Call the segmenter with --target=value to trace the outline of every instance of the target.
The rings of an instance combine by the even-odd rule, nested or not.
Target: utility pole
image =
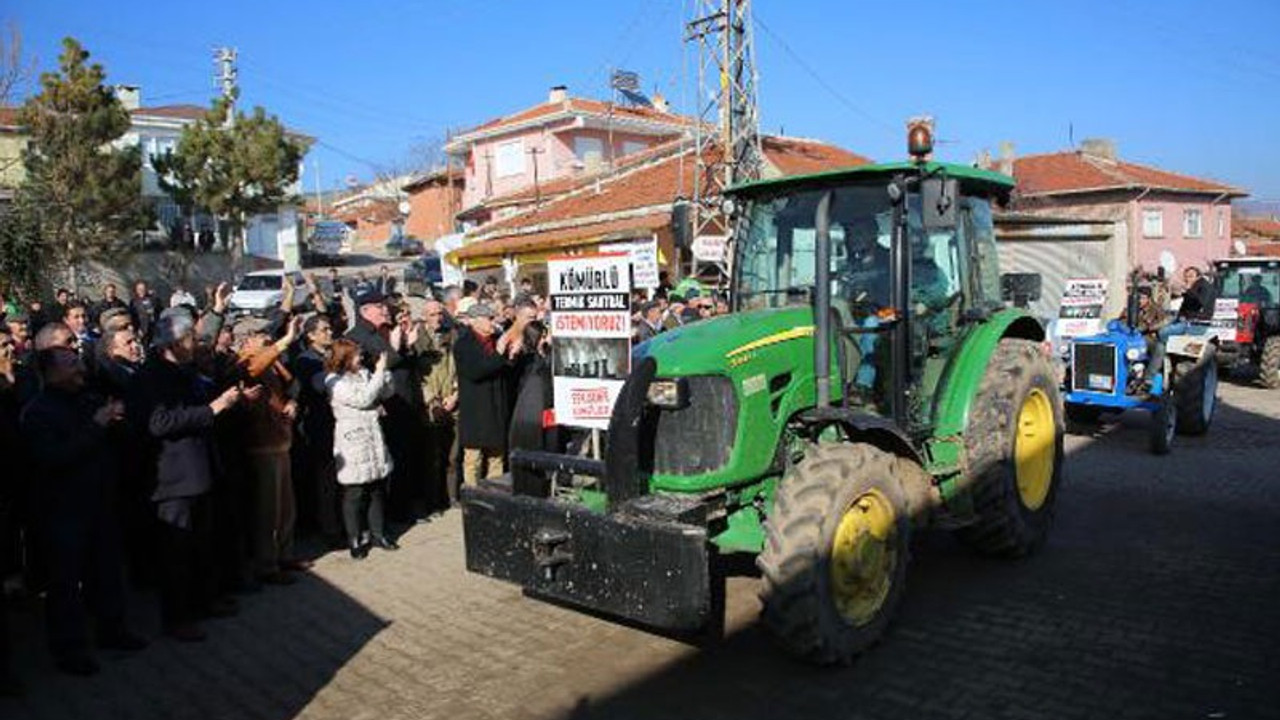
[[[223,46],[215,48],[213,54],[216,71],[215,76],[215,86],[219,88],[223,97],[227,100],[227,109],[224,125],[228,127],[233,123],[235,114],[235,105],[238,93],[237,85],[238,73],[235,63],[238,55],[235,48]]]
[[[698,17],[686,25],[685,41],[698,43],[697,120],[695,127],[696,162],[693,195],[692,237],[729,235],[732,228],[722,206],[724,190],[733,185],[759,178],[764,167],[758,128],[757,88],[750,0],[697,0]],[[719,266],[726,275],[730,274],[733,254],[730,243],[726,243],[726,254]],[[699,260],[691,257],[690,269],[696,276]]]

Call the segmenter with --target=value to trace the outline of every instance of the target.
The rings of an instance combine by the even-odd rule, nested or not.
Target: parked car
[[[424,252],[425,247],[422,241],[413,237],[394,237],[385,245],[385,250],[388,255],[397,256],[408,256],[419,255]]]
[[[297,291],[294,300],[294,308],[303,303],[306,290],[304,286],[305,281],[301,272],[275,269],[247,273],[237,285],[228,302],[230,311],[237,314],[263,315],[272,309],[279,307],[282,301],[284,292],[284,279],[287,274]]]
[[[304,260],[309,265],[332,265],[341,263],[341,252],[348,239],[349,228],[343,223],[338,221],[321,221],[316,223],[307,239],[305,246]]]
[[[408,264],[403,271],[405,293],[412,296],[428,297],[436,295],[443,282],[441,259],[435,252],[427,252]]]

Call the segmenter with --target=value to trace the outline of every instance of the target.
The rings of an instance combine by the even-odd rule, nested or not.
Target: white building
[[[138,146],[142,153],[142,192],[154,204],[161,227],[170,228],[181,218],[180,209],[160,187],[154,167],[155,158],[175,149],[184,129],[204,117],[209,108],[187,104],[142,107],[140,88],[133,86],[117,85],[114,91],[130,114],[132,122],[130,129],[119,142],[123,146]],[[283,263],[290,268],[297,267],[299,254],[300,220],[296,207],[283,205],[276,212],[253,216],[248,222],[244,251],[246,255]],[[209,218],[197,218],[195,232],[201,235],[217,231]]]

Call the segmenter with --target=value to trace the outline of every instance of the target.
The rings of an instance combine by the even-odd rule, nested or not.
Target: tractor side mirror
[[[938,176],[925,178],[921,181],[922,219],[926,231],[954,229],[958,223],[957,216],[959,204],[958,180]]]
[[[1017,307],[1024,307],[1040,299],[1042,287],[1042,276],[1038,273],[1007,273],[1001,275],[1001,293],[1003,301],[1010,302]]]

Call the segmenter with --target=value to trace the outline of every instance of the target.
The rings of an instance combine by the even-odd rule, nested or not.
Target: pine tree
[[[141,228],[146,217],[141,187],[141,157],[138,147],[120,148],[116,143],[130,128],[130,116],[105,83],[105,74],[101,65],[88,63],[90,55],[75,39],[65,38],[57,72],[41,74],[41,91],[27,100],[18,117],[30,137],[23,159],[26,170],[24,188],[39,251],[50,266],[65,268],[73,291],[76,284],[76,264],[90,260],[109,260],[127,245],[130,235]]]
[[[232,244],[233,260],[238,264],[244,245],[244,231],[251,215],[276,211],[280,205],[297,200],[290,190],[298,179],[299,163],[306,149],[304,142],[289,135],[276,117],[256,106],[251,114],[236,112],[227,121],[232,107],[228,99],[219,97],[202,119],[186,127],[175,149],[156,159],[155,164],[161,187],[187,212],[202,210],[215,216],[229,228],[235,240]]]

